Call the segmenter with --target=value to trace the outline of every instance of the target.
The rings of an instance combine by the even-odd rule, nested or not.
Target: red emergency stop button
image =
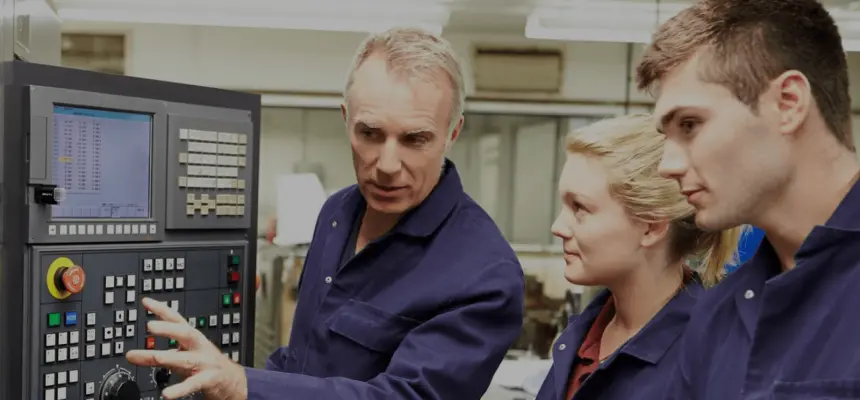
[[[232,296],[232,300],[234,305],[239,305],[240,303],[240,294],[239,292],[235,292]]]
[[[86,275],[82,267],[74,265],[70,267],[64,268],[58,271],[63,288],[67,291],[73,294],[79,294],[84,288],[86,280]]]
[[[153,336],[148,336],[147,338],[146,336],[145,347],[147,349],[155,349],[155,337]]]

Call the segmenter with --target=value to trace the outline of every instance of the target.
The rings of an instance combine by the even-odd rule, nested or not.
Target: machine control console
[[[7,240],[1,248],[5,270],[19,256],[0,293],[0,304],[16,304],[20,307],[3,307],[0,322],[24,327],[20,334],[0,334],[0,352],[24,364],[14,369],[0,367],[0,385],[0,392],[31,400],[158,400],[163,389],[180,382],[183,376],[166,368],[134,366],[127,361],[126,352],[136,349],[166,350],[179,348],[175,341],[147,333],[147,323],[157,318],[141,305],[143,296],[162,301],[185,318],[188,324],[201,332],[232,361],[244,365],[253,364],[253,306],[255,285],[257,168],[260,104],[256,95],[24,63],[13,66],[24,71],[1,75],[6,90],[0,93],[8,106],[1,111],[6,144],[10,135],[19,135],[27,156],[4,160],[9,171],[26,171],[15,196],[3,191],[0,201],[3,216],[20,216],[17,224],[4,218],[0,230],[5,238],[22,238],[15,249]],[[20,286],[9,291],[9,276]],[[189,399],[203,398],[198,392]]]

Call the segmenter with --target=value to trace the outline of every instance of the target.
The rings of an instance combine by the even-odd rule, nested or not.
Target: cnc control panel
[[[260,96],[53,67],[16,65],[27,72],[29,82],[6,83],[5,101],[20,101],[20,117],[5,120],[4,135],[22,132],[27,151],[21,165],[28,175],[19,190],[26,203],[16,213],[10,201],[3,202],[4,215],[20,215],[21,225],[11,226],[15,221],[3,220],[2,235],[22,237],[22,267],[3,270],[7,278],[20,271],[18,288],[0,295],[0,301],[17,303],[22,311],[2,320],[25,328],[17,340],[11,330],[0,333],[0,356],[21,361],[22,369],[0,368],[0,383],[16,385],[21,398],[40,400],[157,400],[162,389],[183,379],[166,368],[135,367],[124,356],[131,349],[178,349],[174,340],[148,335],[145,324],[154,318],[139,301],[145,296],[164,302],[187,318],[187,323],[202,332],[232,361],[245,365],[253,363],[253,306],[255,282],[257,154]],[[3,248],[4,263],[13,258],[8,239]]]

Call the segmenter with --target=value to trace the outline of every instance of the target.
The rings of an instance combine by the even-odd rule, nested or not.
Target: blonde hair
[[[661,176],[658,171],[663,151],[663,135],[657,132],[652,116],[643,114],[634,114],[601,121],[575,131],[568,135],[566,146],[568,152],[596,157],[609,172],[610,180],[610,193],[623,204],[632,218],[649,223],[671,221],[669,233],[671,262],[686,260],[688,265],[702,263],[700,273],[705,284],[713,285],[723,277],[725,265],[736,261],[737,247],[743,227],[714,232],[706,232],[695,226],[694,219],[695,210],[681,193],[677,182]]]
[[[370,35],[359,47],[349,73],[344,94],[347,105],[349,90],[353,83],[355,70],[372,55],[380,55],[384,56],[390,72],[403,77],[418,77],[434,82],[440,72],[448,79],[453,94],[449,135],[453,132],[464,112],[465,98],[465,89],[461,64],[455,52],[449,42],[430,32],[419,28],[405,28],[401,27]]]

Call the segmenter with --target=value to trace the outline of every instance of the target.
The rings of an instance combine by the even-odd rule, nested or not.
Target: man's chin
[[[409,207],[406,201],[398,199],[394,200],[384,199],[384,200],[369,198],[367,202],[369,207],[375,211],[384,214],[402,214],[406,212]]]

